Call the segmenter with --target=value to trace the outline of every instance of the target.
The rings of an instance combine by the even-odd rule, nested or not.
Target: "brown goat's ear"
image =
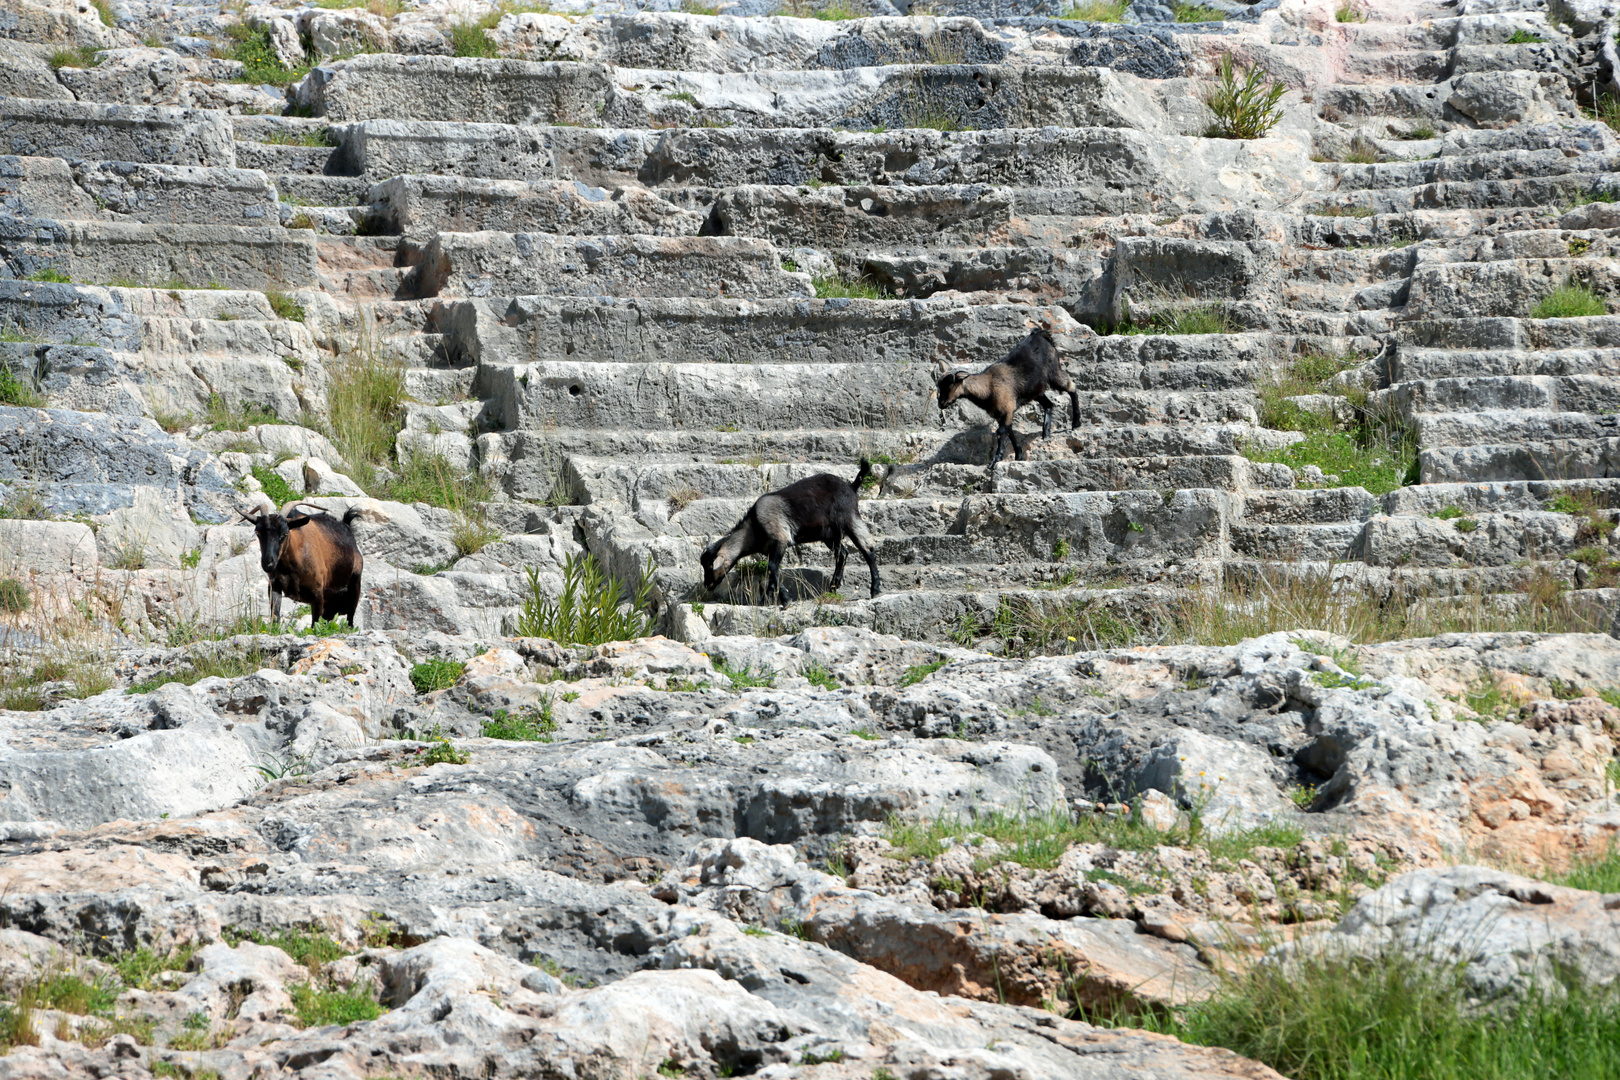
[[[307,524],[314,519],[312,516],[302,515],[304,516],[290,516],[286,519],[288,524],[289,528],[297,528]]]

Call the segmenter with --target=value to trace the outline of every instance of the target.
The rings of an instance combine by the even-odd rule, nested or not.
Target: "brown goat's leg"
[[[846,551],[841,539],[834,541],[829,541],[828,546],[832,549],[835,559],[834,572],[830,582],[829,589],[835,591],[840,588],[842,583],[846,559]]]
[[[1078,392],[1071,380],[1069,387],[1066,392],[1070,400],[1071,406],[1071,430],[1078,428],[1079,415]]]
[[[361,594],[361,574],[357,573],[351,576],[348,587],[345,593],[343,602],[334,614],[334,618],[341,615],[346,617],[351,627],[356,627],[355,616]]]
[[[989,467],[993,470],[995,466],[1001,459],[1004,452],[1003,447],[1004,439],[1011,437],[1011,430],[1007,425],[998,423],[992,454],[989,461]]]
[[[269,589],[269,600],[272,623],[279,623],[280,619],[281,595],[272,584]]]
[[[1015,455],[1015,460],[1021,461],[1026,459],[1027,446],[1029,441],[1034,437],[1027,439],[1021,444],[1018,437],[1017,432],[1009,427],[1008,431],[1008,435],[1013,447]]]
[[[1043,418],[1042,439],[1050,439],[1052,415],[1054,404],[1043,394],[1037,398],[1043,410]]]

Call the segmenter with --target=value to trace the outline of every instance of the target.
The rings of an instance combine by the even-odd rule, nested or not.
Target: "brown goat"
[[[1045,328],[1036,328],[1001,360],[975,375],[959,370],[952,371],[942,364],[936,384],[941,411],[965,397],[997,422],[996,438],[989,464],[992,469],[1003,455],[1003,439],[1011,441],[1017,460],[1025,460],[1028,440],[1022,446],[1011,425],[1017,410],[1032,401],[1040,403],[1044,413],[1042,438],[1050,438],[1053,403],[1046,395],[1049,391],[1065,392],[1071,401],[1071,428],[1078,426],[1079,412],[1077,387],[1064,369],[1050,333]]]
[[[282,596],[310,605],[313,621],[346,617],[351,627],[361,594],[363,560],[352,531],[352,524],[360,510],[351,507],[340,520],[323,510],[315,516],[298,511],[296,503],[289,503],[281,513],[265,513],[261,510],[241,515],[254,525],[261,548],[261,566],[269,578],[271,618],[279,623]]]

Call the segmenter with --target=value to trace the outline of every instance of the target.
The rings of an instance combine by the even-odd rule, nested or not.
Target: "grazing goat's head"
[[[729,536],[729,534],[706,546],[700,557],[700,563],[703,569],[705,587],[711,591],[717,588],[731,568],[732,560],[720,558],[722,548]]]
[[[282,548],[291,534],[291,530],[305,525],[313,519],[296,511],[284,517],[281,513],[267,512],[257,507],[252,513],[240,512],[243,518],[254,525],[261,551],[261,567],[266,574],[274,574],[281,559]]]
[[[936,377],[936,385],[939,407],[943,411],[960,398],[964,389],[963,385],[970,373],[962,369],[951,369],[941,366]]]

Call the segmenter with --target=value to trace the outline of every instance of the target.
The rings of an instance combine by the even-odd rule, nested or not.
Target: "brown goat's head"
[[[936,387],[939,407],[943,411],[960,398],[963,392],[963,383],[968,378],[969,372],[959,370],[942,371],[937,378]]]
[[[292,530],[308,523],[313,518],[295,511],[286,516],[278,513],[266,513],[260,508],[251,513],[241,512],[243,518],[254,525],[261,551],[261,568],[268,574],[274,574],[280,561],[282,549]]]

